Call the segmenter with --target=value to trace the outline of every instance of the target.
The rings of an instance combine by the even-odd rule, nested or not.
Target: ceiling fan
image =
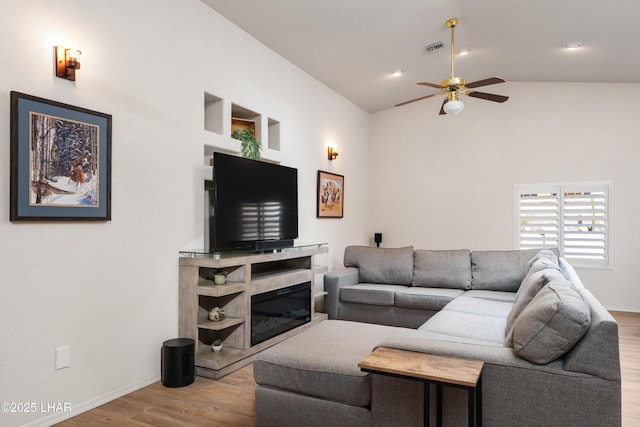
[[[410,103],[440,95],[445,94],[446,98],[443,102],[439,115],[450,114],[456,115],[461,112],[464,106],[463,102],[459,100],[459,94],[482,99],[502,103],[508,100],[508,96],[499,95],[471,90],[479,87],[506,82],[503,78],[493,77],[469,83],[463,78],[455,77],[454,72],[454,29],[458,23],[458,18],[452,18],[446,21],[445,25],[451,29],[451,77],[444,80],[438,84],[427,82],[416,83],[419,85],[432,87],[440,90],[442,92],[432,94],[396,104],[396,107],[405,105]]]

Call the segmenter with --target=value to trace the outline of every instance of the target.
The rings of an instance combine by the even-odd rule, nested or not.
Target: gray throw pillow
[[[520,357],[536,364],[547,364],[559,358],[568,352],[577,344],[587,331],[591,322],[591,311],[589,305],[569,281],[562,279],[555,279],[548,283],[525,308],[515,321],[513,335],[514,352]]]
[[[470,251],[466,249],[460,250],[416,250],[414,254],[414,265],[412,285],[419,287],[446,288],[467,290],[471,288],[471,270]]]
[[[359,270],[359,276],[360,282],[367,283],[393,284],[400,285],[410,285],[413,273],[413,247],[395,248],[381,248],[361,246],[350,246],[345,248],[344,263],[345,267],[357,267]]]
[[[508,347],[513,347],[513,328],[516,320],[525,308],[533,299],[537,294],[546,284],[555,279],[564,279],[564,277],[558,269],[549,269],[551,268],[542,269],[532,268],[523,280],[521,285],[517,292],[514,304],[507,318],[505,346]],[[534,263],[534,268],[538,263],[545,265],[544,260],[540,260]]]
[[[559,266],[559,262],[558,258],[559,252],[557,248],[550,248],[548,249],[542,249],[533,256],[527,263],[525,270],[528,271],[535,262],[541,259],[546,260],[558,266]]]

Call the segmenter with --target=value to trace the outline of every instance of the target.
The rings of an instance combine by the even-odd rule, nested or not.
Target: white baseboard
[[[110,392],[92,399],[71,406],[71,411],[65,412],[61,412],[50,415],[24,425],[24,427],[47,427],[73,417],[102,405],[116,399],[154,383],[160,380],[160,373],[154,375],[126,385]]]
[[[629,313],[640,313],[640,310],[636,307],[606,307],[608,311],[631,312]]]

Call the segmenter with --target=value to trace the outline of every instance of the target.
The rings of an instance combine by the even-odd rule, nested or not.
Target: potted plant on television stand
[[[259,160],[261,156],[260,152],[262,148],[261,143],[257,141],[255,137],[251,131],[247,129],[237,129],[232,132],[231,137],[237,139],[241,141],[241,153],[242,157],[255,160]]]

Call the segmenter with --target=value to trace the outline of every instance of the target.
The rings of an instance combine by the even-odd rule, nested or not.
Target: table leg
[[[438,427],[442,427],[443,419],[443,398],[442,385],[440,384],[436,384],[436,426]]]
[[[423,427],[429,427],[430,421],[430,384],[427,382],[423,382]]]
[[[468,391],[468,427],[475,427],[476,417],[476,392],[474,388],[469,388]]]
[[[482,425],[482,391],[481,376],[480,376],[476,385],[476,404],[475,402],[476,410],[476,427],[481,427]]]

